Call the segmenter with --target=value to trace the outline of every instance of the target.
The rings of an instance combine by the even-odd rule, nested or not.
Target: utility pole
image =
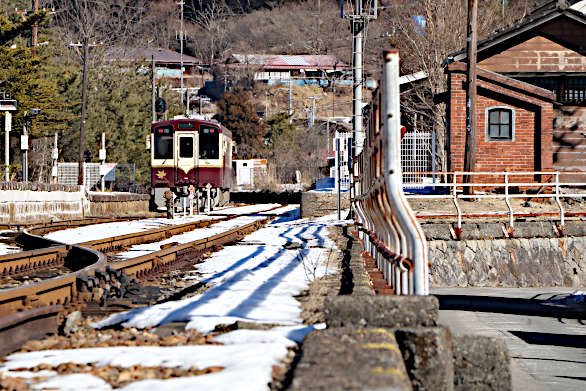
[[[184,80],[183,76],[184,68],[184,61],[183,57],[184,45],[184,4],[185,4],[183,0],[179,1],[181,15],[180,16],[180,69],[181,67],[180,76],[180,88],[181,102],[183,102],[183,96]]]
[[[190,111],[190,95],[189,86],[186,90],[186,117],[188,118],[190,117],[189,113]]]
[[[362,111],[363,58],[362,54],[363,42],[363,35],[365,23],[362,8],[362,0],[354,0],[354,14],[352,17],[351,26],[353,38],[353,137],[355,141],[356,149],[355,155],[358,155],[362,150],[364,139]]]
[[[151,119],[152,123],[156,122],[155,105],[156,96],[155,83],[155,71],[156,73],[155,64],[155,60],[154,55],[152,55],[151,62]]]
[[[312,99],[312,105],[311,109],[310,118],[308,125],[308,127],[309,129],[313,127],[315,122],[316,102],[316,100],[318,100],[322,98],[318,97],[317,97],[314,96],[309,98]]]
[[[320,34],[321,20],[321,0],[317,0],[317,6],[318,10],[316,14],[312,14],[317,17],[317,35],[316,44],[317,54],[320,55],[321,53],[321,38]]]
[[[83,155],[85,143],[85,130],[86,114],[87,92],[87,59],[89,50],[89,46],[87,38],[84,38],[83,43],[83,63],[82,86],[82,115],[80,129],[80,141],[79,145],[78,166],[78,185],[83,185],[83,169],[84,157]]]
[[[293,107],[292,106],[292,79],[290,74],[289,83],[289,124],[292,124]]]
[[[467,56],[468,60],[467,75],[466,119],[466,137],[465,152],[464,171],[472,172],[475,170],[476,156],[476,94],[477,90],[476,81],[476,62],[477,40],[477,0],[468,0],[467,46]],[[471,175],[465,175],[463,179],[465,183],[469,183],[473,180]],[[473,194],[472,188],[468,186],[464,187],[465,194]]]
[[[82,62],[83,62],[82,81],[82,107],[80,131],[79,156],[78,157],[78,185],[83,185],[83,169],[84,155],[83,157],[85,142],[85,130],[86,114],[87,92],[87,59],[90,47],[95,47],[103,45],[94,43],[89,45],[88,38],[84,38],[82,43],[75,43],[77,44],[70,43],[70,47],[83,47]]]
[[[36,49],[38,42],[38,22],[35,22],[32,28],[31,44],[32,48],[32,57],[36,56]],[[38,0],[32,0],[32,4],[33,10],[34,13],[38,12]]]
[[[265,90],[265,120],[269,119],[268,118],[268,97],[269,93],[268,90]]]

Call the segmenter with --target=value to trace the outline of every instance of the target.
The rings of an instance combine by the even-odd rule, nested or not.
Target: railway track
[[[125,235],[70,245],[44,238],[27,231],[23,232],[19,240],[23,243],[23,248],[46,247],[38,250],[29,250],[0,257],[0,274],[15,275],[45,268],[64,266],[71,270],[71,273],[30,284],[8,289],[0,290],[0,354],[14,350],[28,339],[39,335],[57,331],[58,317],[65,311],[80,307],[87,303],[101,300],[108,296],[110,290],[118,290],[120,294],[124,284],[132,279],[141,279],[170,270],[176,263],[223,245],[236,241],[241,237],[259,228],[269,220],[269,216],[206,238],[183,244],[169,244],[160,250],[138,257],[110,263],[104,253],[119,250],[137,244],[160,241],[188,231],[233,218],[238,216],[220,216],[216,219],[193,222]],[[42,230],[46,228],[40,227],[30,231]]]

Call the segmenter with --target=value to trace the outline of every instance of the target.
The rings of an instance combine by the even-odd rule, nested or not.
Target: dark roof
[[[143,59],[151,60],[154,55],[155,62],[159,64],[180,64],[181,60],[181,53],[172,50],[159,48],[148,48],[126,47],[117,47],[115,48],[108,49],[106,56],[107,60],[114,60],[129,61]],[[197,58],[183,54],[183,63],[187,65],[194,64],[199,64],[200,62]]]
[[[496,48],[500,46],[504,46],[511,47],[537,34],[533,31],[548,23],[560,18],[565,18],[578,24],[586,26],[586,15],[576,9],[570,8],[568,2],[561,0],[548,2],[535,9],[517,24],[511,27],[498,30],[492,32],[489,37],[478,42],[477,49],[477,55],[479,61],[491,56]],[[572,37],[576,40],[573,42],[564,42],[569,46],[582,53],[586,53],[586,40],[582,37]],[[465,48],[448,56],[444,64],[448,64],[454,61],[466,61],[468,56]],[[498,53],[503,50],[497,50]]]

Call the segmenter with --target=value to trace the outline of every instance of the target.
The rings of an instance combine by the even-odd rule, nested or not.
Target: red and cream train
[[[229,193],[232,182],[232,136],[230,131],[217,122],[185,118],[153,123],[150,136],[151,168],[151,198],[154,208],[165,208],[164,192],[170,190],[179,198],[188,196],[190,187],[197,190],[196,194],[200,197],[198,205],[206,205],[209,193],[212,206],[224,205],[229,202]]]

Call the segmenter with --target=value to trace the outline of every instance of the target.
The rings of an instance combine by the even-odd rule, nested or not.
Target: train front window
[[[154,129],[154,159],[173,159],[173,129],[169,126],[164,127],[159,127]]]
[[[211,126],[202,125],[199,129],[199,159],[219,159],[219,129]]]
[[[180,137],[179,140],[179,157],[182,158],[191,158],[194,156],[193,137],[189,136],[187,137]]]

